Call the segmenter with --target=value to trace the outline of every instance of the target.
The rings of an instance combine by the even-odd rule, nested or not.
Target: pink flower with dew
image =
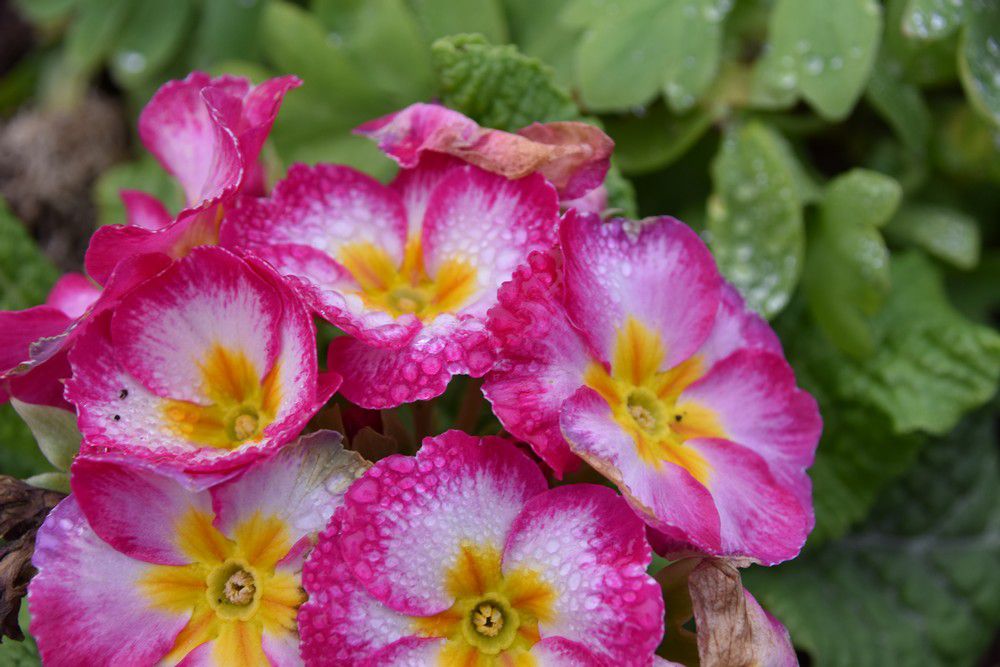
[[[539,467],[511,443],[496,437],[477,438],[454,430],[426,440],[415,457],[396,455],[378,462],[352,486],[303,570],[303,582],[310,599],[299,612],[303,659],[311,665],[648,665],[663,632],[663,602],[658,585],[645,573],[651,557],[642,523],[619,496],[607,487],[579,484],[548,490]]]
[[[134,457],[78,458],[72,468],[72,493],[47,518],[37,536],[33,562],[39,573],[30,582],[31,629],[46,665],[252,664],[301,665],[295,615],[305,596],[301,587],[301,567],[316,537],[342,499],[347,486],[368,466],[356,453],[344,451],[335,432],[317,432],[204,491],[182,474]]]
[[[497,289],[532,252],[553,244],[559,216],[556,190],[537,173],[514,181],[443,155],[427,154],[414,169],[403,170],[389,187],[349,167],[329,165],[293,165],[268,199],[247,200],[224,220],[221,232],[222,245],[244,249],[267,260],[297,285],[304,297],[321,316],[350,335],[333,340],[329,352],[329,368],[345,378],[341,391],[348,400],[367,408],[381,409],[441,395],[454,374],[481,376],[493,365],[493,345],[485,329],[486,312],[495,302]]]
[[[618,219],[603,224],[596,216],[568,215],[560,228],[561,253],[536,253],[499,292],[499,305],[490,312],[489,327],[501,347],[496,368],[486,377],[484,392],[507,431],[527,441],[559,475],[580,457],[615,482],[653,530],[653,547],[664,553],[698,552],[748,558],[768,565],[796,556],[813,524],[811,486],[804,469],[812,463],[822,424],[813,398],[798,388],[776,337],[764,321],[746,309],[737,292],[722,280],[705,245],[688,227],[668,217],[638,222]]]
[[[609,168],[614,142],[596,126],[581,122],[534,123],[513,133],[481,127],[471,119],[458,112],[439,105],[418,103],[360,126],[355,132],[373,139],[383,151],[404,168],[415,168],[425,153],[440,153],[455,157],[488,171],[514,179],[538,172],[555,186],[562,200],[578,200],[601,186]]]
[[[25,403],[71,409],[63,395],[63,381],[69,377],[70,371],[67,355],[86,321],[116,304],[134,286],[165,268],[167,258],[160,256],[145,256],[124,261],[116,270],[103,290],[79,273],[69,273],[60,278],[52,289],[45,304],[18,311],[0,311],[0,403],[12,397]]]
[[[175,218],[153,196],[135,191],[122,192],[129,224],[103,227],[96,232],[87,251],[86,266],[88,274],[103,285],[122,258],[147,253],[163,253],[177,260],[198,245],[213,245],[217,242],[219,223],[238,195],[261,195],[264,189],[263,174],[258,158],[286,93],[302,83],[294,76],[276,77],[254,87],[246,78],[228,76],[212,78],[202,72],[193,72],[183,80],[171,81],[160,88],[144,109],[139,120],[139,133],[144,145],[182,186],[186,199],[185,209]]]
[[[220,247],[199,247],[126,295],[112,312],[107,311],[90,321],[69,355],[73,376],[66,384],[66,398],[77,407],[85,451],[116,450],[202,472],[221,472],[241,465],[290,441],[335,391],[340,377],[318,373],[315,330],[311,317],[296,295],[266,263],[256,259],[244,260]]]

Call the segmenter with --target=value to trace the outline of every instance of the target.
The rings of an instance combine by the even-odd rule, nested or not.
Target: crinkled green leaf
[[[554,82],[552,71],[540,61],[523,55],[513,46],[492,45],[480,35],[459,35],[438,40],[432,47],[434,65],[437,72],[442,103],[474,118],[482,125],[510,131],[537,122],[580,119],[580,114],[568,93]]]
[[[804,235],[801,202],[799,198],[797,175],[789,165],[789,154],[781,137],[771,128],[757,121],[728,130],[718,156],[712,166],[714,193],[709,203],[707,228],[710,236],[709,241],[723,274],[738,287],[753,309],[769,317],[781,311],[798,282],[804,251]]]
[[[990,328],[971,322],[955,311],[947,301],[940,276],[932,263],[918,252],[896,254],[893,258],[891,277],[892,290],[882,310],[871,320],[876,344],[874,353],[867,358],[857,359],[840,355],[815,355],[817,373],[835,398],[874,407],[888,415],[897,434],[921,431],[937,435],[948,432],[965,413],[985,403],[995,393],[1000,375],[1000,334]]]
[[[679,158],[708,131],[713,122],[713,117],[707,110],[696,108],[680,116],[669,113],[663,105],[655,105],[641,115],[626,115],[610,117],[605,121],[606,129],[615,142],[615,158],[625,173],[634,174],[646,173],[665,167]]]
[[[856,169],[835,179],[827,188],[820,210],[818,224],[810,238],[804,280],[809,305],[817,322],[832,342],[848,353],[860,358],[872,353],[877,342],[869,319],[881,306],[890,289],[889,252],[878,229],[894,214],[902,194],[900,186],[891,178],[869,170]]]
[[[93,193],[97,208],[97,217],[98,225],[116,224],[126,224],[125,210],[120,196],[121,190],[137,190],[145,192],[161,200],[170,212],[178,212],[183,205],[183,196],[177,181],[171,176],[148,154],[139,160],[119,164],[104,172],[95,183]]]
[[[968,15],[962,35],[960,47],[959,68],[962,82],[969,100],[976,109],[996,124],[1000,124],[1000,4],[991,0],[969,0]]]
[[[639,0],[623,5],[621,12],[598,12],[576,48],[576,70],[578,84],[585,104],[596,111],[618,110],[647,103],[662,92],[675,110],[684,111],[691,108],[707,89],[718,71],[720,53],[721,23],[732,4],[723,0]]]
[[[4,239],[0,246],[0,310],[11,310],[22,309],[42,303],[57,277],[57,271],[49,259],[45,257],[19,221],[11,213],[2,200],[0,200],[0,239]]]
[[[964,18],[963,3],[952,0],[908,0],[902,22],[902,28],[905,34],[916,39],[927,40],[935,40],[952,34],[957,28],[961,26]]]
[[[175,54],[188,33],[189,24],[194,14],[192,0],[173,0],[167,3],[160,0],[133,0],[133,4],[117,38],[110,62],[112,73],[117,83],[124,87],[130,87],[155,75]]]
[[[460,33],[476,33],[484,35],[489,41],[496,43],[504,43],[508,41],[508,33],[502,0],[462,0],[458,2],[451,0],[408,0],[423,26],[429,40],[435,40],[439,38]]]
[[[796,644],[811,654],[817,667],[881,667],[885,665],[912,665],[950,667],[974,665],[1000,623],[1000,509],[1000,474],[992,416],[987,412],[968,419],[953,435],[924,447],[918,462],[901,480],[880,497],[869,520],[849,536],[807,552],[795,561],[773,568],[755,568],[744,573],[744,582],[769,610],[787,625]]]
[[[875,0],[777,0],[770,21],[767,51],[757,66],[751,99],[768,106],[788,106],[794,102],[797,91],[823,118],[839,120],[848,114],[864,89],[876,57],[881,29],[881,7]]]
[[[976,220],[961,211],[947,207],[921,204],[913,204],[905,207],[892,221],[885,231],[888,237],[894,241],[915,244],[931,254],[961,269],[970,269],[975,267],[979,260],[980,248],[980,231]]]

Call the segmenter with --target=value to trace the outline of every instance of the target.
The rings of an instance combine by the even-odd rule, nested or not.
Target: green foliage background
[[[748,570],[747,583],[818,665],[973,665],[987,648],[1000,621],[1000,487],[995,429],[1000,356],[1000,231],[1000,3],[988,0],[437,0],[21,0],[46,41],[0,82],[0,111],[8,113],[27,103],[71,105],[105,71],[135,115],[159,84],[197,67],[260,79],[279,73],[297,73],[306,84],[288,96],[272,136],[274,171],[294,161],[348,163],[387,179],[394,168],[368,141],[350,135],[352,126],[415,101],[438,99],[488,125],[510,130],[538,120],[582,119],[601,124],[617,142],[615,167],[608,179],[613,206],[630,215],[675,214],[703,233],[726,275],[776,327],[802,384],[818,397],[826,426],[812,474],[818,524],[800,560],[773,568]],[[18,309],[40,301],[56,273],[9,214],[0,211],[0,306]],[[101,225],[123,221],[117,190],[133,186],[179,204],[175,186],[137,149],[136,159],[106,172],[94,189]],[[44,469],[27,432],[7,406],[0,409],[0,466],[22,476]]]

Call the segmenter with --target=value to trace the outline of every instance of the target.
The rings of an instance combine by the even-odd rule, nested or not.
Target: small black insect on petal
[[[129,393],[127,389],[123,388],[120,392],[119,395],[119,399],[123,399],[127,398],[128,394]]]
[[[113,416],[114,421],[120,421],[121,417],[117,414]]]

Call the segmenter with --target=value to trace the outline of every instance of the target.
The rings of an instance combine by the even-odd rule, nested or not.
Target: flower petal
[[[37,642],[45,664],[62,665],[123,664],[134,665],[155,663],[167,653],[190,615],[173,613],[153,608],[150,601],[142,595],[140,581],[150,570],[150,566],[116,551],[98,537],[88,525],[73,496],[61,502],[49,515],[37,535],[33,563],[38,570],[29,587],[29,603],[32,609],[31,632]]]
[[[476,290],[459,312],[468,312],[483,316],[496,300],[496,291],[513,273],[531,251],[548,249],[554,243],[559,209],[556,193],[541,176],[533,175],[515,181],[466,165],[451,170],[436,187],[427,203],[422,232],[422,246],[426,268],[430,276],[436,276],[444,264],[457,260],[469,264],[476,272]]]
[[[592,215],[567,215],[559,229],[565,260],[566,303],[570,316],[605,361],[610,361],[617,331],[631,315],[659,334],[666,351],[663,369],[672,367],[689,358],[708,337],[718,309],[721,279],[713,259],[704,244],[690,228],[671,218],[658,218],[637,223],[620,219],[604,222]]]
[[[126,225],[153,231],[161,229],[170,224],[173,218],[160,200],[145,192],[134,190],[122,190],[120,194],[126,213]]]
[[[761,349],[783,357],[782,346],[777,336],[765,320],[747,307],[741,295],[730,283],[723,281],[720,292],[719,309],[709,336],[698,351],[703,364],[707,368],[738,350],[745,349]]]
[[[101,290],[82,274],[78,273],[67,273],[62,276],[53,287],[46,300],[46,305],[57,308],[71,318],[75,319],[81,317],[97,300],[101,294]]]
[[[529,500],[511,528],[503,555],[504,574],[521,569],[534,572],[555,591],[551,618],[542,619],[539,628],[543,637],[561,637],[585,645],[589,650],[613,664],[643,664],[649,660],[662,637],[664,616],[662,594],[658,585],[646,572],[651,557],[642,522],[621,497],[606,487],[588,484],[576,484],[552,489]]]
[[[416,457],[392,456],[377,463],[348,490],[340,545],[353,573],[373,596],[398,612],[429,617],[449,607],[453,601],[445,585],[445,572],[454,563],[463,543],[500,550],[513,522],[527,500],[545,489],[545,480],[535,463],[509,443],[496,437],[475,438],[457,431],[450,431],[438,437],[426,439]]]
[[[494,356],[493,343],[481,319],[467,315],[455,316],[443,313],[426,325],[408,342],[397,348],[383,348],[370,346],[359,340],[347,337],[335,338],[328,349],[329,368],[345,379],[339,391],[351,402],[368,409],[386,409],[417,400],[427,400],[443,394],[452,376],[460,374],[481,377],[493,366]]]
[[[176,536],[176,525],[181,518],[193,509],[211,515],[211,497],[207,492],[194,490],[187,479],[154,464],[121,456],[100,458],[78,456],[72,467],[71,485],[74,497],[91,528],[109,545],[126,556],[149,563],[168,565],[183,565],[191,562],[191,558],[180,549]]]
[[[236,526],[250,519],[255,513],[280,519],[291,531],[290,539],[293,543],[304,537],[317,533],[326,526],[335,509],[342,504],[344,495],[350,484],[366,470],[368,465],[358,454],[343,448],[340,435],[331,431],[318,431],[303,437],[295,443],[284,447],[273,456],[246,469],[239,476],[212,487],[211,494],[216,517],[215,526],[225,534],[231,536]]]
[[[624,495],[649,525],[672,536],[682,536],[686,542],[707,553],[717,553],[721,548],[720,519],[708,490],[681,466],[665,461],[656,466],[643,462],[637,453],[634,441],[615,421],[610,408],[601,396],[591,389],[582,388],[566,401],[562,409],[560,424],[572,450],[617,485]]]
[[[433,638],[407,637],[394,643],[373,655],[369,661],[363,664],[373,667],[425,667],[431,665],[450,664],[443,662],[443,651],[447,643],[445,639]]]
[[[549,637],[535,644],[530,651],[530,656],[534,658],[538,667],[606,667],[607,663],[593,654],[583,644],[560,637]],[[644,663],[616,663],[641,665]]]
[[[483,392],[503,426],[513,435],[530,443],[535,452],[561,477],[564,472],[578,465],[579,459],[571,452],[559,427],[559,412],[563,402],[583,385],[583,373],[592,359],[580,334],[570,322],[559,299],[562,290],[557,257],[554,252],[536,252],[529,256],[527,264],[518,269],[510,282],[503,284],[498,293],[498,304],[490,310],[487,326],[499,346],[498,361],[484,381]]]

